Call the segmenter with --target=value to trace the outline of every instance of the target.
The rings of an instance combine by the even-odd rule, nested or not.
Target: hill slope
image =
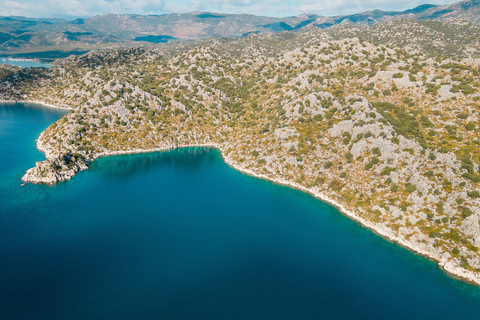
[[[34,100],[67,108],[72,111],[44,131],[37,142],[47,159],[28,171],[22,179],[27,182],[54,183],[71,178],[101,155],[159,150],[191,145],[209,145],[219,148],[228,163],[240,170],[264,178],[294,186],[341,206],[344,212],[383,235],[435,260],[448,271],[480,284],[480,161],[479,103],[480,99],[480,61],[472,59],[458,60],[428,55],[424,51],[380,45],[353,37],[333,37],[327,32],[317,29],[306,32],[293,32],[254,35],[236,40],[211,40],[197,44],[162,45],[150,50],[140,48],[95,52],[67,59],[51,69],[7,69],[0,74],[0,96],[7,100]]]

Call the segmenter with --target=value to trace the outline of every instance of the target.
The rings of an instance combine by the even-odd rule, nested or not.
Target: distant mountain
[[[465,0],[453,4],[442,6],[434,7],[427,10],[418,15],[417,19],[422,20],[445,20],[455,18],[463,19],[469,22],[477,24],[480,23],[480,0]]]
[[[327,17],[311,14],[304,14],[292,17],[277,18],[244,14],[221,14],[205,12],[194,12],[182,14],[145,15],[127,14],[121,15],[107,14],[86,18],[80,18],[70,21],[58,19],[34,19],[22,17],[0,17],[0,55],[8,55],[48,51],[67,51],[99,49],[129,46],[136,43],[162,43],[172,41],[205,39],[215,37],[243,37],[251,34],[293,31],[307,27],[314,27],[325,29],[337,26],[352,25],[369,26],[382,22],[403,19],[448,21],[452,19],[461,20],[475,24],[480,24],[480,0],[465,0],[453,4],[441,6],[426,4],[404,11],[387,11],[375,10],[351,15]]]

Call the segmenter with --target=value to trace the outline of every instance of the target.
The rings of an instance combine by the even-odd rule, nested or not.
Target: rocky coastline
[[[239,164],[232,158],[225,154],[225,148],[222,144],[216,143],[207,143],[203,144],[189,144],[181,145],[173,144],[151,149],[134,149],[122,151],[110,151],[97,153],[90,157],[88,162],[81,159],[75,159],[75,164],[68,168],[57,158],[48,158],[43,162],[37,162],[35,167],[28,170],[22,178],[22,182],[33,183],[39,183],[53,185],[61,181],[69,180],[76,174],[81,171],[88,169],[89,162],[101,157],[128,154],[134,154],[167,151],[179,148],[196,147],[211,147],[219,150],[226,164],[238,171],[257,178],[270,181],[274,183],[297,189],[307,193],[322,201],[327,203],[337,208],[339,212],[354,220],[384,238],[425,257],[437,263],[439,267],[451,275],[461,280],[475,285],[480,286],[480,274],[466,270],[461,268],[450,260],[444,259],[437,252],[432,250],[427,246],[421,247],[402,238],[396,235],[388,228],[371,222],[363,218],[337,201],[327,195],[312,188],[307,188],[297,183],[286,180],[279,177],[272,178],[264,174],[258,173]],[[40,151],[45,152],[42,148],[42,133],[37,141],[37,146]],[[40,101],[28,101],[28,102],[41,104],[48,107],[59,108],[52,105],[48,105]],[[52,165],[62,168],[61,173],[58,173],[52,170]],[[39,170],[49,172],[44,175],[39,174]]]
[[[480,285],[480,193],[477,186],[480,181],[480,132],[478,111],[480,72],[476,61],[457,61],[394,49],[354,38],[338,41],[314,34],[298,35],[305,43],[279,55],[275,59],[251,53],[241,58],[224,57],[211,47],[198,47],[168,58],[156,51],[132,50],[94,53],[68,60],[48,70],[6,70],[1,95],[5,102],[46,102],[51,107],[67,107],[71,111],[46,129],[37,140],[37,148],[45,154],[46,160],[39,162],[23,176],[23,182],[54,184],[71,178],[101,156],[160,151],[191,146],[207,146],[219,149],[227,164],[247,174],[299,189],[335,206],[346,215],[388,239],[436,261],[445,271]]]

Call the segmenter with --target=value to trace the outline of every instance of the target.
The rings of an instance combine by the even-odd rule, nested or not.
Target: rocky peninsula
[[[1,68],[0,97],[6,101],[35,101],[71,110],[42,133],[36,144],[47,158],[28,171],[22,179],[26,182],[54,184],[71,178],[97,158],[105,155],[157,151],[187,146],[211,146],[220,149],[227,164],[246,173],[303,190],[338,207],[342,212],[383,236],[434,260],[448,272],[480,285],[480,195],[478,191],[480,146],[478,121],[480,93],[480,61],[473,55],[461,58],[435,56],[425,53],[421,44],[407,48],[383,45],[354,36],[342,36],[317,30],[294,34],[263,34],[232,41],[214,40],[180,48],[164,46],[149,50],[138,47],[124,50],[101,51],[63,60],[51,69],[30,69]]]

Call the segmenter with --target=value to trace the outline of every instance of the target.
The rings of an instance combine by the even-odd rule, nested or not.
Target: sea
[[[38,67],[49,68],[53,66],[40,62],[38,62],[30,60],[11,60],[7,58],[0,58],[0,64],[8,64],[24,68],[33,67]]]
[[[0,104],[0,320],[33,319],[37,320],[94,319],[347,319],[480,319],[480,288],[455,279],[444,272],[433,262],[382,238],[341,214],[337,209],[303,192],[246,175],[231,168],[223,160],[219,151],[212,148],[185,148],[162,152],[104,157],[97,160],[71,180],[53,186],[29,184],[21,186],[22,174],[45,156],[36,149],[35,141],[43,130],[64,115],[66,111],[33,104]]]

